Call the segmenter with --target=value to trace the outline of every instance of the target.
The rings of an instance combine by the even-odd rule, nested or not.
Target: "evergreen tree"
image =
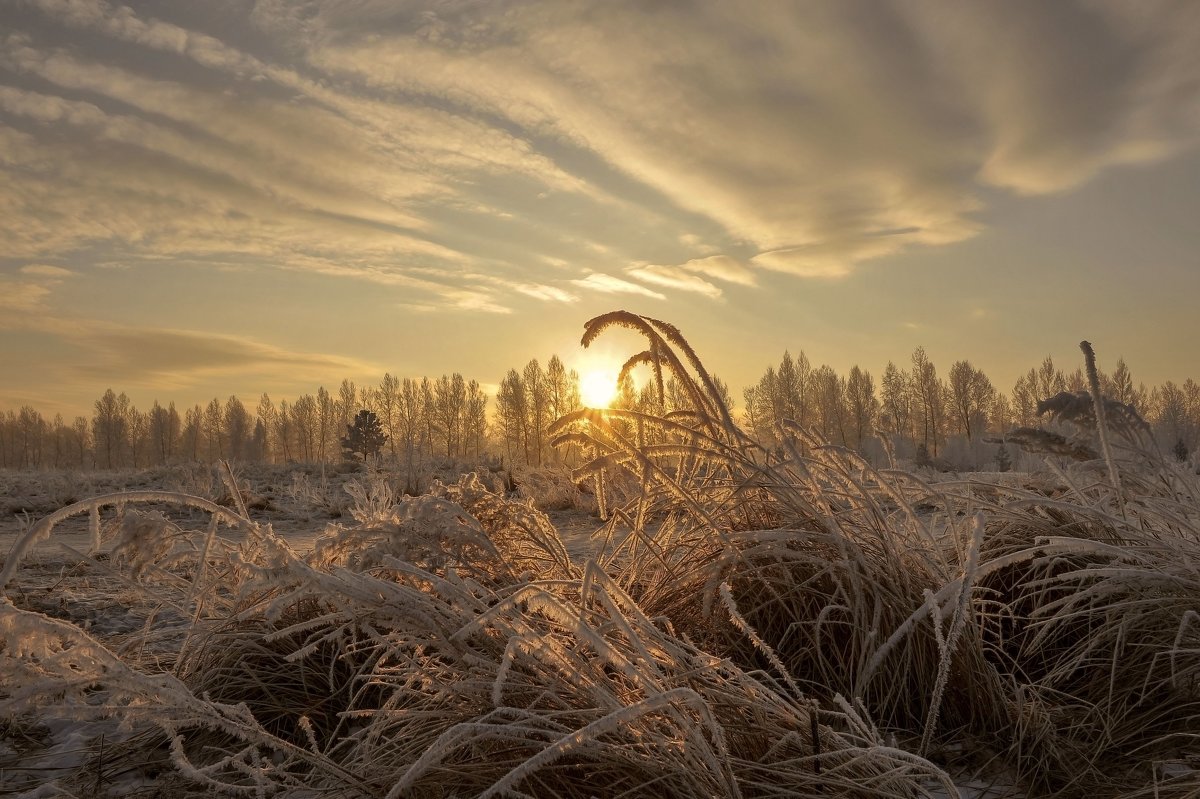
[[[1001,440],[1000,444],[995,457],[998,471],[1005,472],[1011,470],[1012,465],[1011,456],[1007,448],[1005,440]]]
[[[377,415],[371,411],[363,409],[357,413],[352,424],[347,425],[347,435],[341,439],[341,445],[349,457],[353,458],[356,454],[361,454],[364,461],[371,455],[377,456],[383,446],[387,442],[389,437],[383,432],[382,424]]]

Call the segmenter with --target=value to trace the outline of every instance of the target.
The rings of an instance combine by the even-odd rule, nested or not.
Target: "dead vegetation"
[[[189,495],[142,492],[79,502],[40,521],[27,535],[31,542],[68,517],[120,504],[123,521],[96,533],[120,536],[117,556],[90,564],[120,578],[177,624],[144,626],[115,643],[11,601],[20,591],[22,546],[13,551],[0,574],[0,716],[9,729],[28,729],[30,717],[119,718],[134,736],[106,755],[144,761],[152,750],[179,792],[308,796],[956,796],[952,782],[983,774],[1023,796],[1194,796],[1200,789],[1196,744],[1200,729],[1200,489],[1193,477],[1139,446],[1137,424],[1113,424],[1105,454],[1039,479],[1037,486],[969,481],[928,484],[907,471],[875,469],[860,457],[793,425],[780,431],[783,445],[767,451],[737,428],[700,361],[677,330],[662,322],[616,311],[588,323],[585,345],[616,324],[637,330],[648,344],[627,363],[684,383],[692,408],[667,415],[585,409],[559,420],[556,439],[589,455],[580,471],[608,522],[597,533],[595,559],[574,562],[544,514],[467,476],[418,498],[399,498],[385,486],[359,482],[344,517],[303,557],[249,515]],[[195,530],[134,508],[139,501],[202,509],[212,514],[209,527]],[[1051,410],[1087,421],[1088,408],[1069,397]],[[61,783],[82,790],[91,775],[86,764]],[[242,531],[236,545],[217,533],[220,523]]]

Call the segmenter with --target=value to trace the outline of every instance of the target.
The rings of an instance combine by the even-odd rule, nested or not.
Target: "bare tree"
[[[128,397],[123,393],[118,396],[110,387],[95,404],[95,414],[93,418],[92,425],[98,464],[108,469],[116,468],[122,465],[122,444],[126,435],[126,427],[130,403]]]
[[[214,461],[225,456],[225,451],[223,410],[220,401],[214,397],[208,404],[204,412],[203,425],[207,460]]]
[[[944,418],[944,400],[945,392],[934,365],[922,347],[917,347],[912,356],[913,369],[912,374],[914,393],[918,402],[921,437],[927,452],[936,456],[943,436]]]
[[[995,401],[996,391],[983,371],[972,366],[969,361],[961,360],[953,364],[948,374],[948,383],[950,402],[954,415],[956,430],[971,440],[976,437],[986,429],[992,405]]]
[[[250,445],[253,428],[252,418],[241,401],[235,395],[231,395],[226,402],[223,413],[225,434],[228,444],[227,451],[228,457],[234,460],[246,460],[247,450]]]
[[[875,387],[872,375],[855,365],[851,369],[846,381],[845,394],[849,420],[849,434],[848,446],[861,450],[863,443],[873,432],[874,422],[879,410],[879,402],[875,394]]]

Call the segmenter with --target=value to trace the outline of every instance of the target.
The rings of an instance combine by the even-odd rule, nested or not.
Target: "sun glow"
[[[607,408],[617,396],[617,373],[616,369],[592,368],[582,374],[580,381],[580,393],[582,402],[586,407],[595,408]]]

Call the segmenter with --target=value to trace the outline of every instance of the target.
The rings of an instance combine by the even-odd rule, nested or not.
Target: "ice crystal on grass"
[[[196,496],[142,491],[77,503],[33,525],[0,570],[0,717],[12,730],[31,717],[118,718],[134,737],[104,756],[130,765],[153,761],[198,794],[304,796],[771,796],[912,797],[957,794],[949,775],[995,774],[1025,796],[1182,797],[1200,793],[1200,775],[1186,757],[1200,734],[1200,489],[1194,477],[1135,451],[1136,434],[1115,457],[1121,480],[1109,480],[1095,459],[1027,480],[929,482],[904,470],[881,470],[793,422],[780,423],[776,445],[766,450],[735,425],[716,385],[677,329],[659,321],[617,311],[588,323],[585,344],[617,325],[644,335],[648,347],[628,360],[678,382],[691,407],[666,415],[620,410],[576,412],[556,424],[557,441],[588,456],[569,484],[603,486],[596,500],[609,519],[597,533],[595,557],[572,560],[551,521],[529,501],[493,492],[477,475],[434,486],[425,496],[398,498],[378,473],[350,485],[345,513],[302,556],[240,508],[237,480],[229,491],[235,511]],[[71,514],[99,514],[116,504],[124,514],[104,527],[119,556],[86,562],[186,624],[180,636],[156,638],[150,626],[112,642],[19,605],[24,555]],[[211,513],[207,528],[172,520],[177,508]],[[58,786],[79,794],[89,786],[87,765]],[[1083,419],[1087,409],[1073,400],[1059,411]],[[237,527],[237,542],[218,534],[220,524]]]

